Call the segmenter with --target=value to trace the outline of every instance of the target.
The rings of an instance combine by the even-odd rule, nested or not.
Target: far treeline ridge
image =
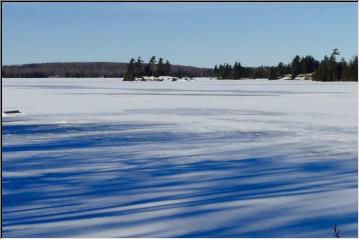
[[[19,65],[2,66],[2,77],[9,78],[40,78],[55,77],[90,78],[94,77],[103,78],[119,78],[123,76],[124,80],[130,81],[147,76],[152,76],[156,77],[161,76],[188,77],[213,77],[219,79],[247,79],[266,78],[271,80],[278,79],[295,79],[299,76],[303,76],[306,79],[318,81],[358,81],[358,57],[356,56],[348,62],[342,57],[339,62],[336,57],[340,54],[338,49],[334,49],[331,54],[320,61],[309,55],[303,57],[295,56],[290,64],[285,64],[281,62],[276,66],[270,66],[248,67],[242,66],[240,62],[235,62],[234,66],[227,63],[217,65],[212,69],[177,65],[173,65],[169,61],[162,58],[151,57],[147,64],[139,56],[136,61],[133,57],[129,63],[97,62],[50,63],[29,64]]]
[[[7,78],[52,78],[56,77],[61,78],[123,78],[128,70],[129,63],[109,62],[54,62],[52,63],[36,63],[20,65],[8,65],[2,66],[2,77]],[[203,68],[171,64],[171,75],[177,77],[212,77],[213,69],[209,68]],[[169,63],[163,62],[167,69],[169,69]],[[154,67],[152,74],[158,74]],[[146,65],[142,62],[142,66],[145,70]],[[134,61],[134,65],[138,68],[138,64]],[[158,64],[155,65],[156,69]]]

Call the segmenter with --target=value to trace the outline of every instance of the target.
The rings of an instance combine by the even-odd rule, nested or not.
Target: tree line
[[[132,81],[136,79],[136,78],[140,78],[146,76],[152,76],[156,77],[163,76],[172,76],[181,78],[182,77],[213,77],[213,70],[209,68],[200,68],[188,66],[172,65],[169,60],[165,60],[161,57],[157,59],[156,56],[152,56],[146,64],[140,56],[137,59],[131,58],[127,66],[127,69],[124,75],[124,81]]]
[[[314,80],[323,81],[358,81],[358,57],[356,56],[347,63],[343,57],[339,63],[336,58],[339,54],[338,49],[334,49],[330,57],[326,56],[324,58],[321,62],[319,66],[316,70],[313,75]]]
[[[292,79],[301,74],[306,74],[316,81],[357,81],[358,77],[358,60],[357,56],[347,62],[343,57],[338,62],[339,50],[335,48],[330,55],[323,58],[323,60],[319,61],[309,55],[303,57],[295,56],[291,62],[287,64],[281,62],[275,66],[268,66],[250,67],[242,66],[240,62],[235,62],[234,66],[227,63],[218,65],[213,68],[201,68],[188,66],[174,65],[162,58],[157,59],[154,55],[146,64],[139,56],[136,61],[133,57],[129,63],[99,62],[81,62],[59,63],[47,63],[18,65],[2,66],[2,77],[9,78],[35,78],[58,77],[93,78],[91,77],[112,78],[119,78],[123,77],[127,80],[133,80],[137,77],[148,76],[160,76],[169,75],[177,77],[215,77],[219,79],[237,79],[248,78],[252,79],[259,78],[278,79],[288,75]]]
[[[310,55],[302,57],[298,56],[298,55],[294,57],[291,63],[287,64],[281,62],[276,66],[245,67],[239,62],[235,62],[233,66],[227,63],[214,66],[214,77],[221,79],[237,79],[248,78],[252,79],[259,78],[266,78],[272,80],[281,78],[287,75],[291,79],[295,79],[298,75],[303,74],[311,75],[312,79],[318,81],[358,81],[357,66],[358,68],[357,56],[348,62],[347,63],[343,57],[339,63],[336,58],[339,53],[338,49],[334,49],[330,57],[326,56],[320,62]]]
[[[127,70],[124,76],[124,80],[127,81],[131,81],[144,76],[156,76],[154,77],[171,75],[171,65],[169,61],[164,62],[164,59],[160,57],[157,62],[155,56],[152,56],[147,64],[144,64],[144,61],[140,58],[142,57],[138,57],[136,61],[132,57],[128,65]]]
[[[2,66],[2,77],[7,78],[46,78],[51,77],[68,78],[123,78],[128,69],[128,63],[108,62],[56,62],[52,63],[42,63],[18,65],[8,65]],[[211,77],[213,72],[212,68],[203,68],[171,64],[171,73],[173,76],[204,77]]]

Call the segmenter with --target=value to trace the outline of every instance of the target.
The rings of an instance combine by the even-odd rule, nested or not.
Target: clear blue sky
[[[144,3],[2,3],[3,19],[3,65],[63,61],[108,61],[127,62],[131,57],[140,55],[146,60],[153,55],[169,59],[172,63],[206,67],[212,67],[217,63],[240,61],[244,66],[274,65],[281,61],[288,63],[296,54],[301,55],[311,54],[318,59],[331,52],[332,48],[338,48],[342,56],[348,60],[357,54],[357,3]]]

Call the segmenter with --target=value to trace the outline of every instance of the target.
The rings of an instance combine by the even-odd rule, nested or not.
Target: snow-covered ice
[[[3,94],[2,99],[3,109],[20,109],[24,118],[12,121],[10,115],[2,124],[3,150],[3,237],[332,237],[334,224],[338,225],[344,237],[357,237],[357,133],[357,83],[326,83],[306,81],[287,81],[247,80],[235,81],[200,79],[189,82],[124,82],[117,79],[2,79]]]

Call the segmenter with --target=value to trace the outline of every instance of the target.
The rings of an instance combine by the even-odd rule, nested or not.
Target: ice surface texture
[[[3,109],[20,109],[26,117],[20,120],[3,122],[3,237],[332,237],[334,224],[338,225],[344,237],[357,237],[357,83],[323,83],[304,81],[270,81],[264,80],[222,81],[199,79],[192,82],[123,82],[118,79],[3,79]]]

